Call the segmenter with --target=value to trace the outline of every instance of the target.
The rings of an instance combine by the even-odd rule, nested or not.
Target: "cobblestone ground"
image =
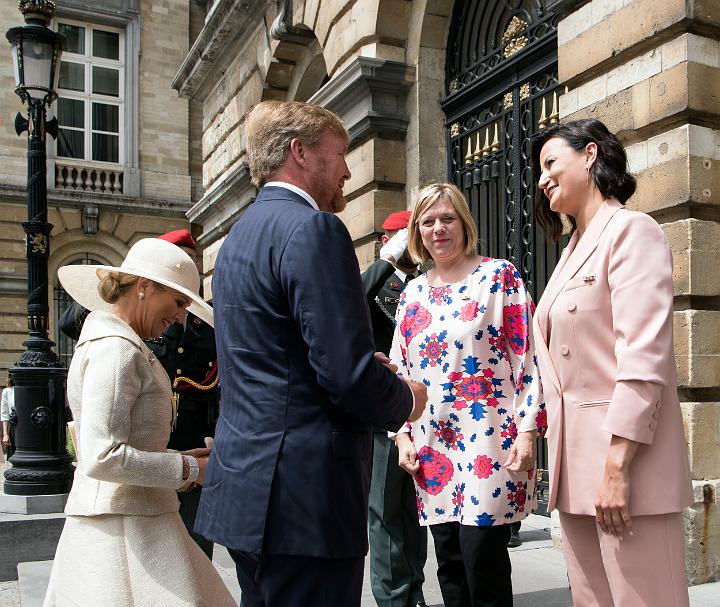
[[[0,607],[20,607],[20,599],[19,586],[17,581],[11,582],[0,582]]]

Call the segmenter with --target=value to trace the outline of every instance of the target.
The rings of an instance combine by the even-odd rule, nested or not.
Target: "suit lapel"
[[[561,389],[560,381],[549,351],[548,327],[549,313],[557,297],[563,290],[568,281],[573,278],[588,258],[597,248],[599,239],[608,223],[617,211],[624,207],[616,200],[612,199],[604,202],[591,221],[581,239],[576,231],[572,236],[544,291],[536,311],[537,327],[539,334],[535,344],[538,356],[546,361],[545,369],[552,369],[549,377],[559,394]]]
[[[591,221],[586,231],[580,239],[577,232],[573,234],[570,241],[543,294],[538,315],[539,325],[546,342],[547,340],[549,312],[557,297],[570,279],[574,277],[585,262],[596,249],[601,235],[610,220],[618,210],[624,208],[617,200],[612,199],[604,202]]]

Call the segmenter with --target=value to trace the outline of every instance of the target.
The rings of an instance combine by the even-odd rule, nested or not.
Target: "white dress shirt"
[[[264,187],[281,187],[289,190],[299,195],[307,201],[311,206],[317,210],[319,210],[318,206],[314,199],[306,192],[300,188],[294,185],[285,182],[279,181],[272,181],[266,183]]]

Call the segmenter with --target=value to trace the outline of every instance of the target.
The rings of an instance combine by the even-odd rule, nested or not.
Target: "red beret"
[[[176,246],[189,248],[194,250],[197,248],[189,230],[185,229],[181,229],[163,234],[157,237],[161,239],[176,245]]]
[[[390,231],[399,230],[408,227],[409,221],[411,215],[411,211],[401,211],[390,214],[382,224],[382,229]]]

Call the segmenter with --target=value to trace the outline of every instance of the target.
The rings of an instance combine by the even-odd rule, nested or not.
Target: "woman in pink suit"
[[[672,327],[673,286],[671,253],[662,229],[646,214],[626,210],[623,205],[635,191],[635,179],[627,173],[626,151],[600,121],[587,119],[554,126],[540,133],[533,142],[533,161],[540,191],[535,210],[537,221],[552,239],[558,239],[562,230],[561,213],[572,223],[572,235],[538,305],[535,317],[536,350],[548,414],[547,434],[550,462],[550,509],[559,509],[566,561],[575,607],[688,606],[681,510],[692,502],[688,457],[677,393]]]

